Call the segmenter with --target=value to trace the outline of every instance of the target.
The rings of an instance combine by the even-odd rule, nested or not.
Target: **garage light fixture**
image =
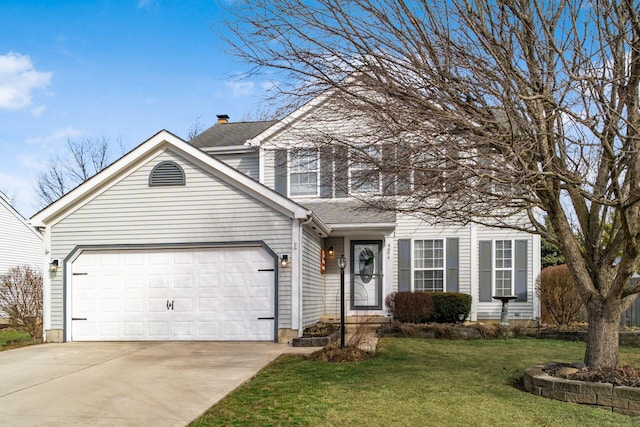
[[[330,246],[329,246],[328,250],[328,254],[329,256],[333,256],[335,251],[334,250],[334,246],[332,245]]]
[[[61,263],[59,259],[52,259],[49,265],[49,271],[53,273],[58,271],[59,268]]]
[[[280,264],[281,262],[281,267],[285,268],[288,266],[289,262],[288,256],[287,254],[283,254],[281,258]]]

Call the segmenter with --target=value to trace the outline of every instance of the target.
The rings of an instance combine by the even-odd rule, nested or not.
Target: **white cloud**
[[[29,56],[11,52],[6,55],[0,55],[0,108],[18,110],[32,106],[32,93],[34,90],[46,88],[50,83],[52,72],[42,72],[35,70],[34,65]]]
[[[43,113],[46,108],[46,106],[40,105],[31,109],[31,113],[36,117],[38,117]]]
[[[71,127],[67,127],[62,129],[59,129],[48,135],[31,138],[28,138],[25,142],[32,145],[39,145],[50,144],[57,141],[65,141],[69,138],[81,136],[83,132],[77,129]]]
[[[250,96],[252,92],[254,87],[254,83],[250,81],[226,81],[226,86],[231,89],[233,98],[248,96]]]

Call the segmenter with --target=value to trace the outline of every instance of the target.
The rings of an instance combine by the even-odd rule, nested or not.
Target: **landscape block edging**
[[[632,416],[640,416],[640,388],[623,386],[616,386],[606,383],[597,383],[564,379],[551,376],[544,372],[545,367],[556,364],[549,363],[547,364],[530,366],[525,369],[524,376],[524,386],[527,391],[536,395],[561,401],[590,405]]]

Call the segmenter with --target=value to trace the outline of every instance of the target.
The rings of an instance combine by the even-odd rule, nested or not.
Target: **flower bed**
[[[615,386],[609,383],[590,382],[565,379],[549,375],[544,370],[551,370],[558,367],[559,363],[549,363],[542,365],[534,365],[526,368],[524,374],[524,386],[526,390],[536,395],[562,401],[595,406],[627,415],[640,416],[640,388],[625,386]]]

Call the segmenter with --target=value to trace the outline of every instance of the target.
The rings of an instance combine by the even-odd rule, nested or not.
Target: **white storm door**
[[[377,240],[369,241],[357,241],[353,240],[351,244],[351,310],[376,310],[382,308],[382,281],[381,268],[382,262],[381,255],[382,241]]]

